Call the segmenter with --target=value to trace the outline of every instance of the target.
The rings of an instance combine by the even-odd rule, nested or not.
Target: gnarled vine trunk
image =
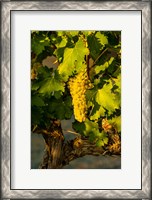
[[[42,131],[43,133],[42,134],[45,141],[46,146],[44,155],[43,160],[39,168],[44,169],[58,169],[63,167],[64,166],[69,164],[69,162],[77,158],[87,155],[92,155],[96,156],[103,155],[120,155],[121,150],[121,146],[120,137],[118,134],[114,133],[109,133],[109,141],[107,145],[103,147],[97,147],[95,143],[90,143],[88,139],[86,138],[78,137],[72,140],[70,140],[66,142],[64,142],[64,137],[63,135],[61,126],[60,121],[53,121],[52,125],[49,131],[46,132]]]
[[[42,163],[41,168],[46,168],[51,169],[60,168],[62,167],[63,149],[64,137],[62,132],[61,125],[60,121],[56,121],[58,120],[52,122],[52,125],[49,131],[46,135],[45,133],[42,134],[45,141],[46,146],[46,150],[44,158],[44,162]]]

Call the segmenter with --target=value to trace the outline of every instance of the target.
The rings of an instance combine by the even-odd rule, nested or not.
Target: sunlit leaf
[[[72,75],[74,71],[78,71],[80,70],[82,66],[85,61],[85,59],[84,61],[85,56],[89,54],[89,50],[85,47],[83,40],[80,38],[73,48],[66,48],[64,51],[63,62],[59,65],[58,69],[60,74],[66,79],[63,80],[68,80],[68,77]]]
[[[120,105],[119,106],[119,102],[116,101],[117,97],[118,96],[114,94],[111,90],[113,86],[109,83],[110,84],[105,84],[102,89],[99,89],[96,95],[96,99],[97,103],[103,107],[104,108],[108,110],[109,114],[111,114],[116,110],[114,109],[118,109]]]
[[[97,36],[95,37],[99,39],[97,40],[101,43],[100,44],[104,46],[104,45],[108,44],[108,40],[106,36],[105,35],[100,33],[101,32],[97,32],[95,36]]]

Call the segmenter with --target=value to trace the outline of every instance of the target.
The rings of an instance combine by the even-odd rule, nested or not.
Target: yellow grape
[[[31,69],[31,80],[32,80],[36,79],[37,75],[34,69]]]
[[[76,120],[80,122],[82,122],[86,120],[87,107],[86,100],[86,95],[85,97],[86,90],[92,88],[92,84],[91,84],[87,74],[87,70],[85,69],[76,75],[76,76],[69,79],[69,85],[70,93],[72,97],[72,103],[74,107],[74,115]]]
[[[112,126],[111,123],[110,125],[108,121],[105,117],[102,121],[102,127],[105,132],[107,132],[111,130]]]

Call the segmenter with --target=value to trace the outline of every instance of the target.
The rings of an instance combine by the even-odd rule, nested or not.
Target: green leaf
[[[104,146],[104,141],[103,140],[99,140],[96,142],[96,146],[100,147]]]
[[[78,35],[79,33],[79,31],[70,31],[70,35],[73,37]]]
[[[82,123],[77,122],[77,121],[73,123],[73,128],[79,133],[88,137],[89,137],[89,141],[92,142],[94,142],[98,137],[100,134],[98,124],[99,123],[91,121],[88,119],[86,119],[86,121]]]
[[[49,46],[50,45],[50,41],[48,37],[46,36],[37,36],[32,38],[31,47],[33,52],[37,54],[35,55],[40,55],[38,54],[42,53],[43,50],[45,50],[45,46]]]
[[[119,106],[120,108],[121,104],[121,74],[120,74],[116,77],[118,78],[113,78],[111,82],[113,82],[113,86],[112,90],[115,96],[115,100]]]
[[[120,31],[110,31],[106,33],[105,31],[105,33],[108,37],[109,44],[113,46],[118,45],[120,41],[121,33]]]
[[[39,78],[44,79],[50,77],[51,71],[48,67],[42,67],[44,66],[40,67],[37,69],[38,75]]]
[[[41,106],[39,107],[45,106],[45,104],[42,98],[41,97],[34,95],[36,96],[32,96],[31,101],[31,105],[34,106]]]
[[[66,119],[70,119],[72,116],[73,112],[72,101],[71,96],[67,96],[64,100],[63,102],[65,113],[65,117]]]
[[[108,120],[110,124],[111,124],[115,127],[118,132],[121,132],[121,116],[117,116],[113,117],[113,118]]]
[[[92,112],[90,116],[90,120],[97,120],[105,115],[105,109],[97,103],[93,105],[95,106],[94,107]]]
[[[57,31],[57,35],[60,36],[61,36],[65,35],[65,31]]]
[[[85,127],[84,134],[88,136],[90,133],[94,133],[95,134],[98,130],[98,123],[90,121],[89,119],[85,119],[87,120],[83,123],[85,123]]]
[[[70,119],[72,117],[73,111],[70,107],[65,107],[65,119]]]
[[[95,142],[96,138],[95,132],[89,132],[89,140],[91,143]]]
[[[65,111],[63,106],[61,105],[63,104],[58,104],[56,107],[57,111],[56,109],[55,116],[56,118],[62,120],[65,118]]]
[[[56,46],[58,48],[62,48],[66,46],[67,42],[67,37],[63,36],[62,35],[61,40],[58,45],[57,43]]]
[[[56,91],[54,92],[54,96],[56,99],[60,99],[62,95],[62,92],[60,91]]]
[[[57,48],[54,52],[54,56],[55,54],[58,59],[60,63],[61,62],[63,58],[65,47],[61,47],[63,48]]]
[[[31,86],[31,90],[34,91],[38,90],[40,86],[40,83],[34,80],[33,82],[32,80]]]
[[[57,72],[56,70],[54,76],[52,75],[51,77],[47,78],[43,81],[41,82],[41,86],[39,90],[38,89],[39,93],[41,93],[45,95],[49,95],[53,92],[58,91],[64,92],[65,88],[65,84],[62,80],[60,76]]]
[[[107,71],[107,72],[113,76],[114,77],[115,77],[121,72],[120,61],[120,60],[115,59],[108,68]]]
[[[111,57],[108,62],[107,60],[103,65],[97,66],[95,66],[94,71],[95,71],[95,75],[99,74],[101,71],[105,71],[105,69],[106,69],[110,66],[114,59],[114,57]]]
[[[79,38],[78,42],[76,42],[75,47],[71,48],[66,48],[64,51],[63,62],[59,65],[58,69],[60,74],[63,76],[65,81],[67,81],[70,75],[71,76],[74,72],[74,71],[78,72],[81,68],[84,62],[85,62],[84,58],[86,57],[84,56],[89,54],[89,50],[86,48],[84,43],[82,39],[83,38]]]
[[[64,119],[70,119],[72,115],[73,112],[72,107],[72,102],[71,97],[67,96],[69,97],[64,98],[66,99],[60,98],[62,99],[56,99],[52,97],[50,100],[50,102],[48,106],[48,111],[50,114],[52,118],[63,120]]]
[[[50,46],[45,46],[45,48],[41,53],[37,55],[37,60],[36,58],[37,62],[38,62],[42,63],[44,59],[45,59],[49,56],[52,56],[54,52],[54,48],[53,45],[48,45]]]
[[[117,86],[117,89],[115,89],[115,92],[121,93],[121,74],[120,74],[117,76],[118,77],[113,79],[115,83],[115,86]]]
[[[77,121],[76,121],[72,123],[72,126],[74,130],[78,133],[82,134],[83,136],[85,128],[85,124],[83,122],[81,123]]]
[[[98,88],[94,88],[92,89],[87,91],[86,93],[87,105],[89,109],[89,113],[88,113],[90,121],[91,120],[96,120],[100,118],[100,117],[105,115],[105,109],[100,105],[96,102],[96,95],[98,91]]]
[[[41,93],[45,95],[46,94],[50,95],[52,92],[56,91],[60,91],[64,92],[64,83],[61,82],[57,80],[53,77],[49,78],[48,78],[41,83],[41,86],[39,90],[39,93]]]
[[[104,143],[104,144],[108,144],[109,139],[107,138],[109,137],[106,137],[103,139]]]
[[[105,35],[100,33],[101,32],[97,32],[95,36],[96,36],[97,39],[98,37],[98,41],[99,41],[101,45],[106,46],[104,45],[108,44],[108,40],[106,36]]]
[[[94,34],[96,32],[94,31],[83,31],[83,34],[87,37],[90,35]]]
[[[116,110],[114,109],[118,109],[120,106],[120,104],[119,104],[117,96],[114,93],[113,94],[111,90],[113,86],[111,85],[113,84],[108,83],[110,84],[105,84],[102,89],[99,89],[96,95],[96,102],[100,105],[107,110],[108,110],[108,113],[111,114]]]
[[[96,120],[100,118],[102,116],[104,116],[105,110],[103,107],[96,102],[96,95],[98,91],[98,89],[97,88],[93,88],[93,89],[87,91],[86,93],[87,105],[89,109],[89,119],[92,120]]]
[[[97,146],[100,147],[106,145],[104,144],[108,144],[108,138],[107,134],[103,131],[98,134],[98,139],[96,143]]]
[[[96,61],[96,59],[99,55],[101,52],[101,51],[103,48],[99,41],[98,40],[95,36],[94,34],[90,34],[92,35],[88,35],[87,39],[88,45],[90,52],[90,54],[94,61],[95,59]]]
[[[31,108],[31,123],[34,124],[38,124],[36,125],[41,124],[41,122],[43,118],[43,109],[42,111],[41,107],[37,107],[33,106]]]

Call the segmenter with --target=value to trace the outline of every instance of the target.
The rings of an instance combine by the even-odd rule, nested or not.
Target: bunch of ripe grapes
[[[72,97],[72,103],[74,107],[74,115],[76,120],[80,122],[82,122],[86,120],[87,111],[86,96],[85,94],[88,88],[89,90],[92,86],[92,85],[88,77],[87,70],[88,69],[85,69],[79,73],[75,76],[69,79],[69,85],[70,93]]]

